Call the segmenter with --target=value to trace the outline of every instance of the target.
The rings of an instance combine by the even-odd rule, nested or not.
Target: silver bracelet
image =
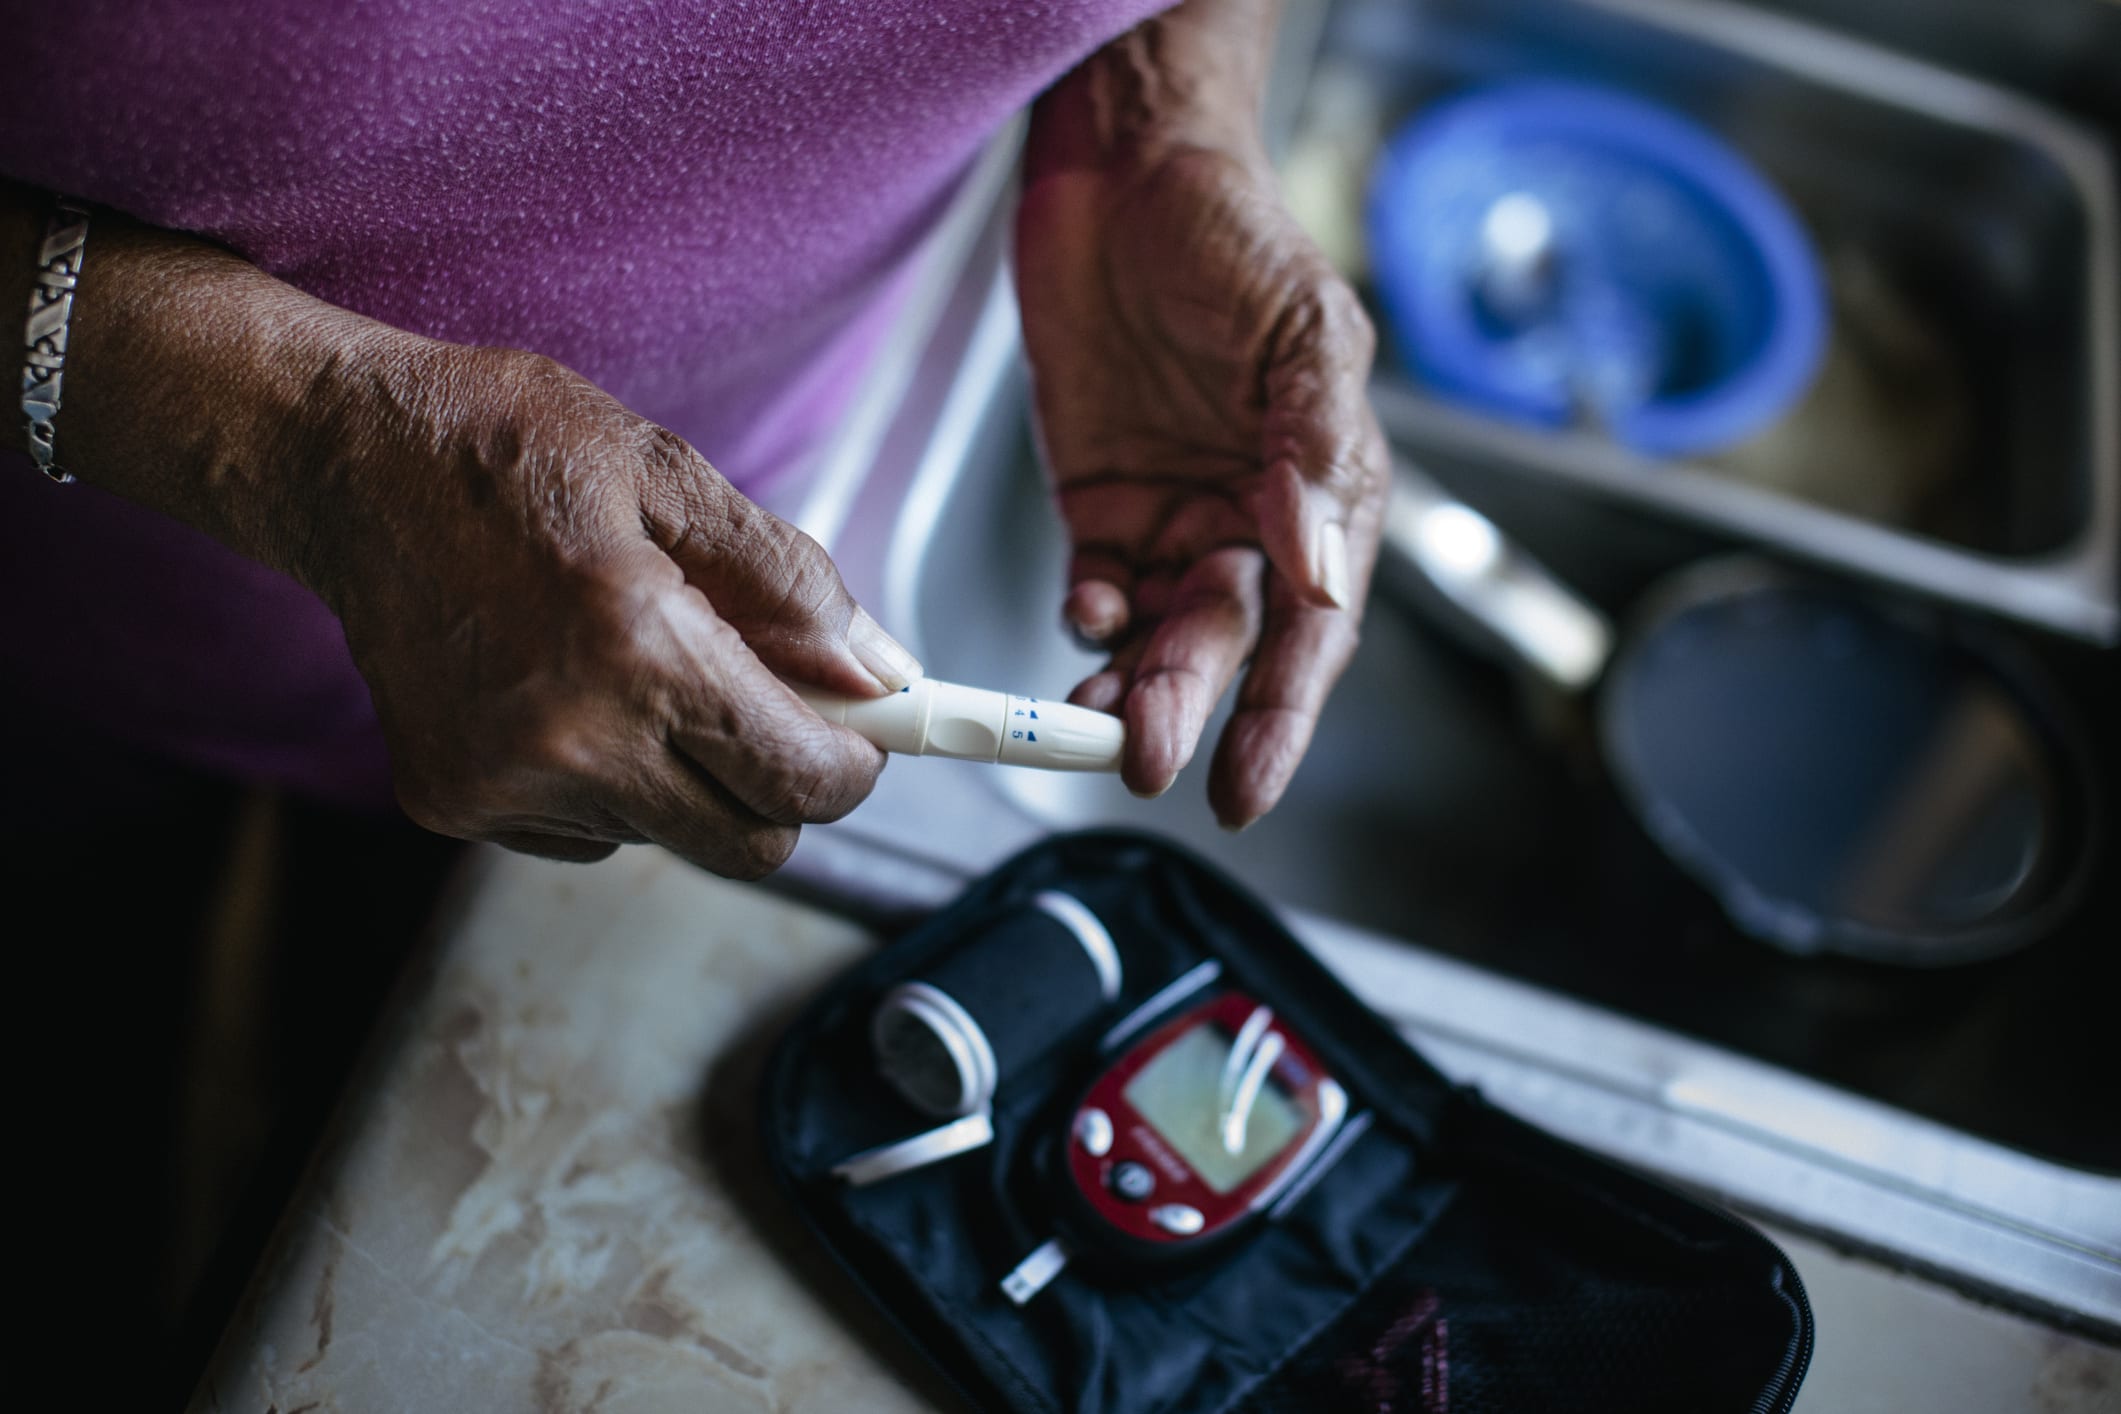
[[[82,266],[89,220],[88,208],[67,198],[58,198],[38,255],[38,278],[31,291],[25,341],[21,407],[26,420],[29,451],[40,470],[57,483],[71,483],[75,478],[55,464],[54,419],[61,406],[61,389],[73,295]]]

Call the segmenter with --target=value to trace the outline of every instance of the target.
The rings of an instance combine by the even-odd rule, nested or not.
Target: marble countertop
[[[630,849],[588,868],[483,852],[466,873],[428,955],[388,1014],[334,1126],[192,1404],[193,1414],[335,1414],[477,1410],[505,1414],[737,1414],[741,1411],[889,1414],[940,1407],[944,1393],[871,1314],[840,1291],[759,1169],[752,1104],[760,1062],[779,1024],[810,992],[872,944],[858,926],[757,889],[720,882],[652,849]],[[1778,1232],[1804,1275],[1820,1317],[1819,1349],[1799,1411],[2094,1411],[2121,1405],[2121,1356]]]
[[[758,1170],[750,1100],[763,1047],[787,1010],[871,944],[853,924],[700,874],[659,850],[633,849],[586,869],[494,853],[476,861],[433,953],[389,1018],[192,1408],[202,1414],[469,1410],[583,1414],[774,1410],[926,1410],[934,1402],[873,1354],[857,1328],[862,1312],[830,1310],[804,1278],[799,1232]]]

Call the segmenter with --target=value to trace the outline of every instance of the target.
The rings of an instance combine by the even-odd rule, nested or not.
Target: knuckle
[[[580,381],[572,371],[548,355],[523,349],[502,349],[493,351],[502,366],[524,391],[536,395],[564,385],[570,386]]]
[[[690,483],[698,483],[718,489],[724,483],[719,474],[703,455],[680,435],[660,424],[645,421],[640,424],[642,441],[641,456],[652,468]]]
[[[1324,398],[1342,388],[1348,378],[1363,379],[1375,358],[1376,340],[1375,327],[1354,289],[1321,258],[1284,318],[1279,357],[1292,391],[1300,387],[1312,397]]]
[[[784,824],[799,824],[817,818],[821,801],[825,799],[825,786],[821,776],[813,770],[796,769],[785,773],[772,808],[766,812],[768,818]]]
[[[516,758],[519,766],[540,774],[577,779],[591,777],[599,769],[601,754],[594,730],[578,711],[559,710],[543,714],[524,728],[517,742]]]
[[[793,825],[749,830],[738,840],[727,876],[745,881],[754,881],[765,878],[780,868],[791,857],[799,838],[799,829]]]
[[[1319,292],[1323,328],[1331,340],[1339,344],[1346,352],[1358,354],[1365,364],[1374,352],[1376,337],[1374,323],[1351,287],[1336,274],[1326,281]]]
[[[766,797],[762,804],[761,813],[778,824],[791,825],[814,819],[821,802],[825,800],[830,790],[829,774],[823,765],[802,748],[792,748],[779,753],[771,760],[764,788]]]
[[[837,568],[823,548],[811,536],[785,522],[774,521],[779,533],[771,540],[772,569],[782,588],[775,618],[777,625],[791,627],[819,619],[839,607],[848,598]]]
[[[645,472],[644,503],[653,533],[666,552],[720,552],[740,536],[741,528],[733,523],[739,495],[715,467],[683,437],[658,423],[640,421],[638,455]]]
[[[800,572],[821,574],[828,577],[836,583],[838,579],[837,569],[820,543],[812,536],[797,526],[776,517],[775,522],[783,547],[782,552],[785,559]]]
[[[826,823],[843,817],[870,794],[883,767],[882,752],[870,752],[855,760],[841,760],[839,752],[828,755],[821,750],[790,765],[783,786],[784,809],[790,823]],[[778,813],[769,818],[781,818]]]
[[[453,377],[467,401],[486,402],[499,391],[502,405],[525,411],[548,409],[562,389],[582,382],[572,372],[548,356],[519,348],[496,346],[472,346],[457,351],[451,366]]]

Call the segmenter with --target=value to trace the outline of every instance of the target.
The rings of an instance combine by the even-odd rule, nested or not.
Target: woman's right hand
[[[599,859],[622,842],[651,840],[716,873],[754,879],[786,860],[802,823],[835,819],[867,796],[884,761],[876,747],[810,712],[780,677],[860,696],[894,691],[921,669],[849,596],[826,552],[806,535],[750,502],[688,445],[550,360],[517,351],[457,346],[409,335],[310,299],[223,251],[111,219],[91,233],[58,427],[60,459],[84,479],[165,509],[306,582],[337,612],[384,727],[401,802],[414,819],[439,832],[567,859]]]
[[[810,537],[750,502],[679,437],[633,414],[581,377],[537,355],[422,342],[366,373],[317,423],[306,458],[319,477],[298,515],[297,569],[337,610],[387,733],[400,800],[415,820],[440,832],[568,858],[598,858],[622,841],[653,840],[721,875],[755,879],[786,860],[802,824],[838,819],[870,793],[884,754],[857,735],[819,719],[780,676],[863,697],[896,690],[921,669],[850,597],[828,555]]]

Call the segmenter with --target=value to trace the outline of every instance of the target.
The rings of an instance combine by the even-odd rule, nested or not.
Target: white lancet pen
[[[871,699],[855,698],[791,684],[803,701],[826,720],[845,726],[886,751],[908,755],[928,755],[1062,771],[1118,772],[1125,744],[1125,724],[1117,717],[1078,706],[922,678],[893,694]]]

